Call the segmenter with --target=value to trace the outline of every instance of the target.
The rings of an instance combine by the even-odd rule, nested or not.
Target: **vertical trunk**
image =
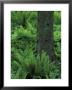
[[[39,11],[38,14],[38,50],[40,54],[42,50],[43,50],[48,53],[50,59],[53,61],[56,59],[55,56],[54,50],[54,46],[53,33],[53,11]]]

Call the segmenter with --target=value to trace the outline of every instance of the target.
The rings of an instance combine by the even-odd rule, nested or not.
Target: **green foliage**
[[[54,13],[54,18],[55,16],[54,20],[54,24],[57,25],[61,25],[61,12],[59,11],[55,12]]]
[[[54,33],[54,44],[55,48],[54,46],[56,57],[57,55],[57,58],[60,62],[61,58],[61,35],[60,26],[56,26],[59,27],[59,31],[56,27],[56,31]]]
[[[20,38],[27,37],[29,40],[29,38],[34,39],[36,38],[36,34],[35,33],[34,35],[35,31],[33,31],[26,29],[22,28],[24,27],[20,27],[15,29],[16,33],[15,31],[12,35],[12,40],[15,40]]]
[[[12,11],[11,14],[11,30],[12,28],[11,35],[11,78],[14,79],[32,79],[30,78],[35,79],[53,79],[60,78],[61,71],[60,70],[60,65],[58,64],[53,63],[49,58],[49,57],[46,52],[42,51],[41,55],[40,53],[39,55],[36,51],[37,37],[37,23],[38,13],[33,11],[24,12],[22,11]],[[54,43],[55,47],[54,45],[55,55],[56,53],[58,63],[60,63],[61,47],[61,18],[60,12],[54,12]]]
[[[24,13],[23,11],[15,11],[13,12],[13,11],[11,12],[11,22],[13,23],[11,24],[12,29],[14,29],[15,27],[23,26],[24,28],[28,28],[32,30],[33,27],[35,27],[36,30],[36,27],[37,27],[37,12],[31,12],[31,11],[29,11],[27,12],[26,10]],[[31,25],[33,25],[31,26]],[[32,27],[32,26],[34,26]],[[31,27],[31,28],[30,28]]]
[[[14,72],[17,72],[13,74],[15,75],[12,74],[12,78],[15,79],[19,79],[17,78],[23,79],[27,78],[27,75],[31,75],[29,76],[30,80],[32,78],[39,79],[50,78],[48,79],[52,78],[55,79],[56,78],[60,78],[58,77],[60,72],[58,68],[58,66],[54,65],[49,59],[48,55],[44,52],[43,51],[40,57],[39,53],[36,58],[35,55],[34,55],[32,50],[31,49],[27,49],[24,51],[24,55],[22,51],[22,53],[16,52],[15,51],[15,56],[18,56],[15,58],[17,59],[12,61],[14,66],[13,65],[12,67],[16,66],[14,67],[17,67],[17,70]]]

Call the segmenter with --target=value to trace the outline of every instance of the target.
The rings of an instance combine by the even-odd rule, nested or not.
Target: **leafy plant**
[[[14,56],[18,56],[16,58],[16,60],[12,61],[13,65],[17,66],[18,67],[16,71],[14,72],[16,72],[14,76],[13,75],[12,73],[12,78],[16,79],[20,78],[21,79],[29,78],[27,79],[31,78],[29,79],[33,78],[38,79],[42,79],[49,78],[47,79],[54,78],[60,78],[58,77],[59,75],[59,70],[57,66],[56,66],[52,63],[51,62],[49,59],[48,55],[44,52],[43,51],[40,58],[40,55],[37,55],[37,57],[35,57],[32,50],[30,49],[27,50],[27,49],[23,52],[26,54],[22,55],[24,53],[19,52],[21,53],[15,53],[16,55]]]
[[[60,12],[54,12],[54,27],[53,25],[54,29],[54,47],[55,53],[57,57],[58,64],[54,64],[49,58],[48,54],[46,52],[42,51],[42,53],[38,54],[36,50],[37,40],[38,36],[37,38],[37,33],[38,15],[37,11],[33,12],[35,11],[12,11],[11,14],[11,30],[12,28],[11,33],[11,78],[14,79],[53,79],[60,78],[61,72],[61,68],[59,64],[61,60],[60,61],[61,50],[60,52],[61,48],[61,32],[60,34],[61,30],[61,16]]]

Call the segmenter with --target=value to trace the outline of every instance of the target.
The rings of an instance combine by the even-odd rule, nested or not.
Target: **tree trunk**
[[[38,14],[38,44],[37,49],[38,47],[38,52],[41,53],[43,49],[46,53],[47,51],[47,55],[48,54],[50,59],[53,61],[56,59],[54,51],[54,42],[53,38],[54,40],[53,35],[53,11],[39,11]]]

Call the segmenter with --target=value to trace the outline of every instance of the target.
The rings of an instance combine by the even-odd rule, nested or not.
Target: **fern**
[[[38,36],[37,38],[37,23],[38,25],[37,21],[38,15],[36,10],[36,12],[30,11],[28,12],[24,11],[26,12],[18,11],[15,11],[11,12],[12,16],[11,21],[12,21],[11,25],[12,29],[11,34],[11,78],[14,79],[51,79],[60,78],[60,73],[61,73],[60,69],[60,65],[57,65],[51,62],[47,53],[43,51],[42,52],[41,54],[37,54],[36,50],[37,40]],[[54,27],[54,41],[55,47],[54,47],[56,55],[57,55],[58,59],[57,61],[60,60],[60,53],[61,55],[60,51],[61,47],[60,46],[60,38],[61,40],[60,35],[61,37],[60,28],[61,30],[60,21],[60,15],[59,13],[61,12],[55,12],[54,15],[55,17],[56,15],[57,19],[55,19],[54,24],[55,22]],[[25,18],[26,21],[24,22],[23,18]]]
[[[54,65],[49,59],[48,55],[43,51],[42,52],[41,56],[39,55],[38,54],[36,58],[32,50],[30,49],[26,49],[23,54],[23,52],[17,53],[19,52],[14,53],[17,55],[14,55],[18,57],[16,57],[16,61],[14,60],[13,64],[17,66],[18,68],[18,69],[14,78],[26,78],[26,77],[29,73],[32,77],[33,78],[38,78],[36,79],[40,78],[38,79],[43,78],[41,79],[45,78],[49,78],[47,79],[51,78],[55,79],[53,78],[58,78],[58,77],[60,73],[58,68],[56,68],[58,67]]]

